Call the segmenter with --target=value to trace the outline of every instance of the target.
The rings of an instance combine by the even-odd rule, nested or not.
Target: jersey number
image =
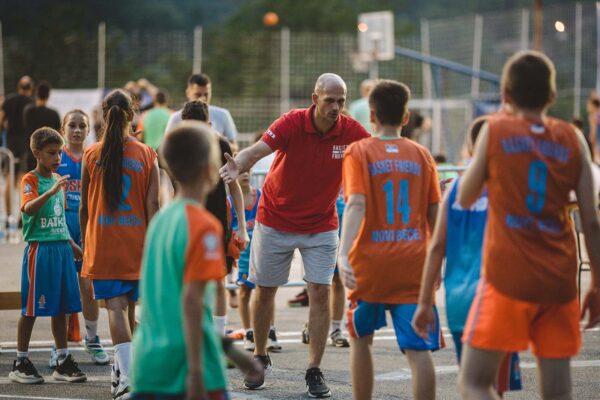
[[[530,163],[529,169],[528,180],[529,193],[526,198],[526,206],[530,212],[536,214],[542,212],[544,207],[547,188],[547,167],[543,161],[535,160]]]
[[[387,180],[383,186],[386,197],[386,220],[387,224],[395,224],[395,212],[402,214],[402,224],[406,224],[409,222],[410,212],[410,208],[408,200],[409,196],[409,183],[407,179],[402,179],[399,183],[399,188],[397,200],[398,201],[394,202],[394,185],[392,180]]]
[[[126,203],[126,200],[131,188],[131,178],[128,174],[123,174],[122,179],[122,192],[120,201],[118,209],[122,211],[130,211],[131,209],[131,205]]]

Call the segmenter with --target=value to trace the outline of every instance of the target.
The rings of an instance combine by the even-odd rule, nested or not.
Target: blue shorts
[[[66,211],[65,214],[67,226],[71,237],[76,244],[81,247],[81,235],[80,230],[79,217],[78,212],[70,211]],[[82,268],[82,261],[75,261],[76,272],[80,273]]]
[[[434,328],[429,331],[429,338],[425,340],[418,336],[412,328],[412,319],[416,309],[417,304],[392,304],[370,303],[359,300],[356,302],[352,301],[347,311],[348,321],[348,330],[351,336],[357,338],[371,335],[377,330],[383,327],[387,326],[385,311],[389,310],[391,315],[398,345],[401,350],[434,351],[444,347],[437,308],[433,305],[436,323]]]
[[[122,295],[126,295],[134,301],[137,301],[139,297],[139,280],[100,280],[92,279],[93,291],[93,296],[95,300],[108,299],[114,298]]]
[[[496,385],[496,389],[499,393],[503,393],[507,391],[517,391],[522,390],[522,384],[520,368],[519,364],[520,360],[518,352],[507,353],[501,364],[498,375],[498,379]],[[462,346],[463,348],[461,339],[463,335],[463,331],[451,331],[452,337],[454,342],[458,364],[461,362]]]
[[[187,397],[183,394],[175,395],[170,394],[148,393],[136,393],[134,392],[132,396],[132,400],[183,400]],[[206,392],[208,400],[229,400],[230,398],[228,391],[225,390],[221,391]]]
[[[74,257],[69,241],[54,241],[52,242],[29,242],[24,251],[22,266],[21,295],[22,315],[34,317],[41,316],[54,316],[69,313],[76,313],[82,311],[78,280],[74,265]]]

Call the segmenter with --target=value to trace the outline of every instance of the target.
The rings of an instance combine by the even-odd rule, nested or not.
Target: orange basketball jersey
[[[343,162],[343,185],[346,198],[353,194],[363,194],[366,199],[365,217],[349,254],[349,261],[356,276],[357,288],[349,294],[350,299],[390,304],[417,303],[426,252],[426,247],[430,234],[427,218],[429,204],[439,203],[441,194],[434,160],[426,148],[405,138],[386,140],[375,137],[353,143],[346,151]]]
[[[484,244],[483,262],[485,279],[503,294],[524,301],[540,303],[566,303],[576,295],[576,275],[577,263],[573,232],[566,208],[570,191],[575,189],[579,180],[581,168],[580,142],[574,129],[566,122],[556,119],[531,120],[509,114],[503,113],[488,117],[489,139],[487,150],[487,161],[489,212]]]
[[[143,246],[147,226],[146,203],[146,195],[148,191],[151,171],[157,154],[148,146],[132,138],[128,138],[124,145],[122,170],[123,172],[121,201],[116,211],[110,211],[105,203],[103,189],[102,168],[99,164],[102,143],[96,143],[85,150],[84,159],[90,178],[87,203],[89,216],[85,237],[84,259],[82,275],[95,279],[110,279],[133,280],[139,279]]]

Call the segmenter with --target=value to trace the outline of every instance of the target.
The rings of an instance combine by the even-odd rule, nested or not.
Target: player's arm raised
[[[344,211],[338,261],[340,266],[344,285],[350,289],[356,288],[356,283],[352,267],[349,263],[348,258],[348,254],[357,235],[365,215],[366,196],[362,194],[350,194]]]
[[[598,201],[593,190],[593,182],[591,166],[591,159],[587,145],[581,132],[577,131],[577,134],[580,141],[581,157],[582,161],[580,178],[576,190],[577,198],[585,240],[587,251],[591,262],[593,278],[593,284],[585,297],[582,307],[582,319],[589,310],[589,319],[585,329],[591,328],[600,322],[600,223],[598,219]]]
[[[184,334],[186,345],[186,349],[188,369],[188,373],[186,381],[186,399],[204,399],[206,395],[204,390],[203,379],[202,357],[204,337],[202,325],[204,309],[203,301],[206,282],[195,281],[184,283],[182,299],[184,314]]]
[[[28,215],[32,215],[38,212],[50,197],[57,193],[65,186],[70,175],[66,175],[58,178],[52,187],[47,191],[41,195],[36,198],[29,201],[23,206],[23,211]]]
[[[487,167],[487,151],[489,136],[488,124],[486,122],[482,127],[475,145],[473,159],[460,182],[457,195],[459,203],[463,208],[469,208],[472,204],[479,196],[483,188],[486,177]]]
[[[262,141],[259,141],[251,146],[243,150],[234,158],[227,154],[225,155],[227,162],[219,171],[221,177],[226,184],[228,184],[238,178],[238,175],[244,172],[249,171],[256,162],[266,156],[272,153],[273,149],[267,144]]]
[[[435,316],[432,308],[434,288],[435,284],[440,280],[443,261],[445,254],[447,231],[447,213],[449,198],[452,189],[447,189],[442,200],[441,206],[437,207],[437,218],[434,219],[434,230],[425,260],[417,309],[413,317],[412,325],[416,333],[423,338],[428,338],[428,327],[435,325]]]

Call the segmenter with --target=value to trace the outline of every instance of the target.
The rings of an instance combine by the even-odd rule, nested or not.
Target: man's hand
[[[594,288],[589,290],[584,299],[581,310],[581,319],[583,320],[587,312],[589,311],[589,315],[588,322],[584,329],[589,329],[600,323],[600,289]]]
[[[347,255],[338,255],[338,265],[341,276],[342,281],[345,287],[349,289],[356,289],[356,281],[353,270],[349,263]]]
[[[435,326],[435,317],[433,307],[429,306],[419,303],[415,312],[412,322],[412,326],[417,335],[422,338],[426,340],[430,337],[428,333],[430,329]]]
[[[52,187],[51,187],[49,191],[50,195],[53,195],[59,192],[61,189],[66,188],[67,180],[69,179],[70,175],[65,175],[60,177],[59,177]]]
[[[188,372],[186,380],[186,400],[204,400],[208,399],[204,388],[203,381],[203,376],[200,370],[194,371],[190,369]]]
[[[219,173],[225,184],[228,184],[236,180],[239,174],[239,166],[233,157],[227,153],[225,153],[225,157],[227,160],[226,164],[220,168]]]

